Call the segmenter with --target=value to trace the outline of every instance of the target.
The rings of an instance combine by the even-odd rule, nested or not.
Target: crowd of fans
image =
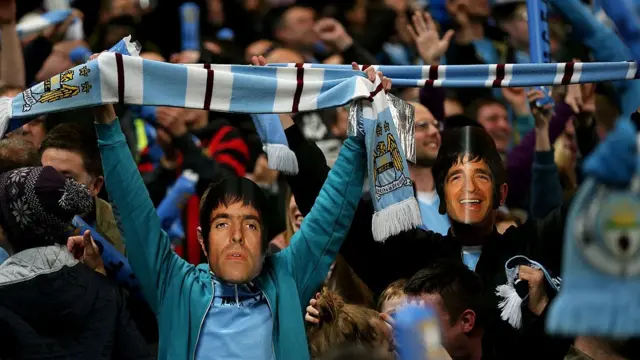
[[[640,89],[630,81],[553,86],[553,105],[536,106],[545,95],[540,90],[520,88],[393,88],[384,89],[414,106],[416,161],[408,165],[423,225],[377,243],[372,234],[373,201],[362,187],[365,177],[364,143],[348,134],[349,108],[279,115],[290,149],[295,153],[300,170],[294,176],[271,169],[250,115],[157,106],[151,116],[138,107],[119,104],[43,115],[0,139],[0,332],[0,359],[395,359],[400,350],[394,340],[395,314],[410,303],[433,308],[439,321],[441,337],[428,359],[640,359],[640,348],[633,337],[553,336],[545,331],[548,310],[560,288],[566,218],[576,192],[584,180],[583,163],[622,119],[629,119],[640,105]],[[300,63],[410,65],[530,63],[527,4],[522,0],[199,0],[200,49],[182,50],[179,1],[93,0],[60,1],[0,0],[0,96],[14,97],[31,86],[88,60],[78,52],[101,53],[129,34],[141,44],[144,59],[172,63],[249,64]],[[638,60],[634,45],[639,41],[594,3],[577,0],[549,0],[552,9],[548,21],[552,56],[555,62],[606,62]],[[155,211],[186,169],[197,175],[196,194],[179,200],[180,222],[163,224]],[[518,282],[525,283],[518,320],[505,316],[505,297],[499,289],[510,281],[505,270],[518,255],[527,260],[516,264]],[[19,36],[16,27],[42,13],[69,5],[75,9],[69,19],[28,36]],[[123,260],[113,263],[104,259],[105,243]],[[124,282],[118,274],[123,268],[132,271]],[[370,80],[378,76],[370,67],[366,72]]]

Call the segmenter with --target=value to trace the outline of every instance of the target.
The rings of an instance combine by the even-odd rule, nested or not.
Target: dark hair
[[[465,114],[467,117],[476,121],[478,120],[478,113],[480,109],[486,106],[496,104],[501,106],[506,109],[506,107],[504,103],[492,97],[482,97],[473,101],[466,109]]]
[[[23,140],[7,138],[0,141],[0,174],[23,167],[41,166],[40,157],[36,148],[31,142]]]
[[[443,305],[454,323],[467,308],[474,311],[476,315],[475,327],[482,327],[486,324],[488,309],[484,293],[484,287],[481,279],[475,272],[471,270],[461,261],[439,261],[419,271],[412,277],[407,282],[404,288],[405,293],[410,296],[419,296],[423,294],[438,294],[442,299]]]
[[[466,156],[468,156],[468,161],[484,161],[491,171],[494,185],[494,208],[499,207],[500,191],[500,186],[506,182],[507,178],[506,172],[500,155],[496,148],[494,140],[490,136],[482,127],[468,126],[449,130],[445,130],[442,135],[442,142],[434,165],[432,169],[435,182],[436,190],[440,199],[439,211],[442,215],[446,213],[446,206],[444,185],[449,169],[460,162]]]
[[[102,175],[102,165],[100,153],[97,144],[97,136],[91,127],[75,123],[65,123],[56,126],[49,132],[43,141],[40,148],[40,155],[46,150],[52,148],[75,152],[81,155],[84,167],[89,174],[95,177]]]
[[[201,198],[199,219],[204,241],[205,248],[208,249],[208,238],[211,227],[210,220],[211,213],[220,205],[228,206],[235,203],[240,202],[244,205],[253,207],[258,213],[260,218],[262,239],[262,246],[263,254],[267,248],[270,240],[268,234],[268,204],[267,199],[262,189],[252,181],[244,177],[232,176],[228,176],[216,182],[212,182],[208,187]]]

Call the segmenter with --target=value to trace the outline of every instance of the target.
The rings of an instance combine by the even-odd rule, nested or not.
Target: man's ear
[[[98,176],[93,182],[92,187],[89,189],[92,195],[92,196],[97,197],[100,192],[104,184],[104,177],[102,176]]]
[[[200,226],[197,229],[197,238],[202,250],[206,257],[207,256],[208,258],[208,254],[205,247],[204,239],[202,234],[202,230]]]
[[[469,309],[467,309],[460,315],[459,319],[462,329],[462,331],[466,334],[472,331],[475,327],[476,315],[474,311]]]
[[[500,195],[500,200],[499,205],[501,206],[505,204],[508,192],[508,185],[505,183],[499,187]]]

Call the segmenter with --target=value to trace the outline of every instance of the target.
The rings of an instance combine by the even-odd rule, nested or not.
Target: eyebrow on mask
[[[261,221],[259,217],[255,215],[241,215],[231,216],[230,214],[226,213],[219,213],[221,214],[217,214],[211,219],[211,223],[219,219],[228,219],[239,218],[243,220],[252,220],[261,223]]]

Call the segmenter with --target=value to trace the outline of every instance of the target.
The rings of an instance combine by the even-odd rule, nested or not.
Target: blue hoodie
[[[130,265],[139,280],[143,296],[157,315],[159,328],[159,359],[195,360],[197,343],[212,341],[226,349],[210,349],[203,343],[202,357],[228,359],[226,351],[235,351],[231,343],[239,340],[232,336],[237,327],[226,329],[226,323],[234,314],[215,305],[210,313],[210,304],[214,299],[214,280],[207,264],[193,266],[170,250],[170,237],[161,229],[161,224],[117,120],[109,124],[97,124],[96,128],[107,190],[120,217]],[[346,236],[361,196],[366,169],[366,154],[363,142],[350,137],[345,142],[335,163],[311,211],[287,248],[275,255],[266,257],[262,270],[254,282],[262,291],[269,306],[272,329],[271,342],[276,359],[306,360],[310,358],[303,319],[304,312],[309,300],[320,287]],[[247,342],[242,348],[263,347],[265,340],[255,339],[253,331],[245,335]],[[242,316],[246,321],[259,322],[254,317],[266,319],[264,308],[260,302],[250,316]],[[267,337],[268,329],[260,328],[260,337]],[[257,290],[249,287],[247,296]]]

